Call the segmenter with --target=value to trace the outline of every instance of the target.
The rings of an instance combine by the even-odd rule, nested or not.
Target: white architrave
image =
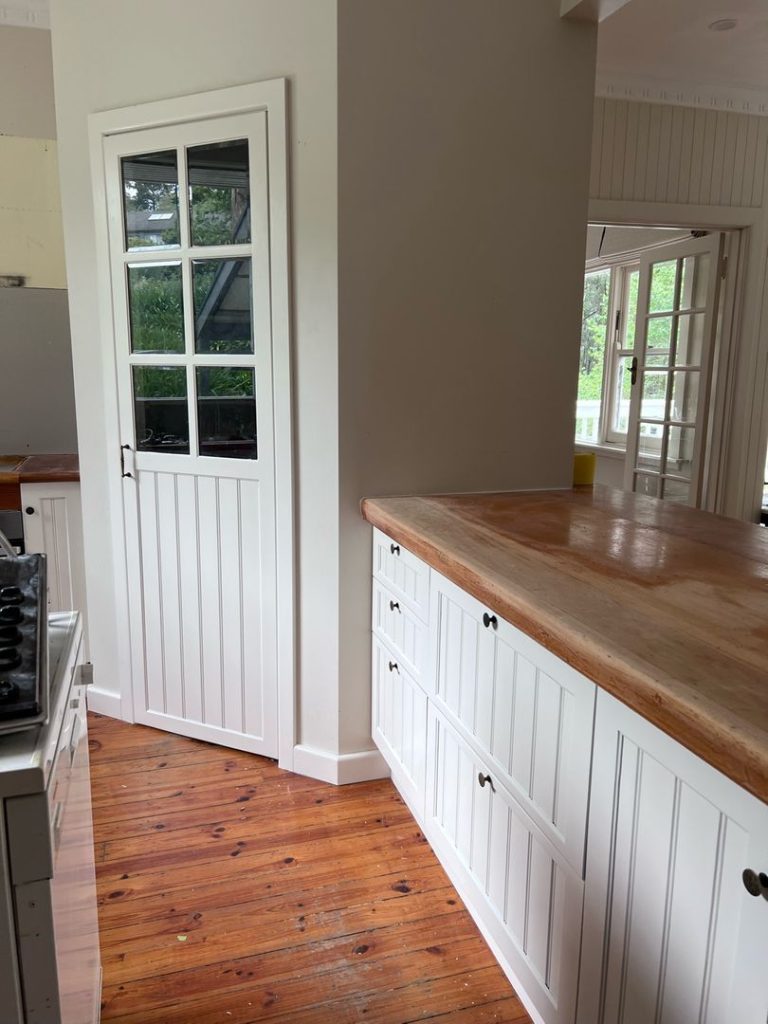
[[[561,16],[585,21],[596,22],[602,21],[626,5],[631,0],[561,0]]]

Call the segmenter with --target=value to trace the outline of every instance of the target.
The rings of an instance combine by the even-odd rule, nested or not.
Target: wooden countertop
[[[362,509],[365,518],[475,597],[763,801],[768,803],[768,529],[601,486],[562,491],[364,499]]]
[[[0,455],[0,484],[18,485],[22,483],[43,482],[79,482],[79,463],[78,456],[74,454],[57,454],[55,455],[32,455],[28,456],[12,455]]]

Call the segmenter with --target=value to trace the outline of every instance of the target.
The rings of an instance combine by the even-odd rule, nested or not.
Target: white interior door
[[[625,489],[696,506],[700,505],[706,465],[708,413],[722,254],[723,235],[714,233],[653,249],[641,258],[636,328],[636,354],[631,363],[632,386],[625,472]]]
[[[104,152],[121,446],[135,719],[146,724],[272,756],[278,753],[275,476],[267,138],[267,114],[256,111],[114,135],[104,140]]]

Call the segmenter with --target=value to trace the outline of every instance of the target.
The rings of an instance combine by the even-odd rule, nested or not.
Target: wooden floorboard
[[[89,718],[100,930],[104,979],[102,1021],[117,1024],[324,1024],[416,1024],[530,1024],[530,1020],[406,807],[389,780],[338,788],[281,771],[273,761],[92,714]]]

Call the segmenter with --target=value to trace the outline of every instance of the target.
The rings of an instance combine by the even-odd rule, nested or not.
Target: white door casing
[[[129,659],[134,719],[146,724],[279,758],[283,767],[291,767],[294,741],[293,535],[287,253],[287,187],[285,149],[285,83],[277,80],[94,115],[91,125],[98,237],[109,268],[102,268],[102,315],[109,313],[115,405],[113,483],[121,490],[122,516],[113,515],[114,551],[126,568],[123,607],[130,622]],[[187,148],[234,141],[248,140],[251,232],[248,238],[224,244],[193,245],[188,214]],[[121,159],[172,150],[177,151],[179,245],[128,249],[124,231]],[[251,351],[207,351],[195,341],[199,311],[193,304],[193,260],[220,260],[216,272],[250,263]],[[253,371],[257,457],[224,458],[215,447],[203,455],[196,388],[206,374],[222,369]],[[165,265],[180,268],[185,340],[180,351],[132,351],[128,273]],[[189,448],[165,451],[134,413],[133,375],[138,367],[171,368],[185,382]]]
[[[627,490],[683,501],[697,507],[702,503],[707,455],[708,420],[722,262],[723,234],[717,232],[656,248],[641,255],[633,372],[624,485]],[[669,302],[657,285],[656,268],[674,264],[673,298]],[[663,396],[656,399],[653,394],[653,380],[662,385]]]

